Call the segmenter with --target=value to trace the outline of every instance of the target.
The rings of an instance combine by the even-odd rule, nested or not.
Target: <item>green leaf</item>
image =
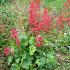
[[[50,52],[47,54],[47,58],[54,59],[54,56],[52,52]]]
[[[50,51],[47,55],[47,57],[46,62],[49,68],[50,68],[56,65],[57,63],[57,62],[55,58],[53,53],[51,52]]]
[[[53,69],[57,66],[57,62],[52,52],[49,52],[47,55],[46,64],[46,68],[50,70],[55,70]]]
[[[30,67],[32,63],[32,58],[33,57],[29,56],[25,59],[21,61],[23,62],[20,63],[21,68],[28,70],[29,69],[29,65]]]
[[[20,66],[17,64],[13,63],[11,66],[11,70],[20,70]]]
[[[21,42],[22,42],[27,40],[28,38],[28,37],[24,35],[23,37],[22,35],[20,36]]]
[[[30,44],[33,45],[35,44],[35,38],[33,37],[31,37],[29,41]]]
[[[25,61],[21,64],[21,68],[25,69],[29,69],[29,65],[27,61]]]
[[[18,58],[14,61],[17,63],[21,62],[20,61],[20,58]]]
[[[5,3],[5,0],[0,0],[0,3]]]
[[[21,62],[25,59],[26,59],[26,52],[23,52]]]
[[[28,37],[24,35],[25,36],[22,36],[20,37],[21,41],[21,48],[23,48],[28,45]]]
[[[13,60],[13,56],[9,56],[7,60],[8,64],[9,66]]]
[[[40,63],[40,59],[37,59],[36,62],[36,63],[39,67]]]
[[[36,50],[36,46],[32,45],[30,45],[29,48],[29,54],[32,55],[34,54]]]
[[[25,43],[21,44],[21,48],[24,48],[25,47],[24,44]]]
[[[21,55],[22,52],[20,48],[18,49],[17,47],[14,51],[14,55],[15,59],[18,58],[20,58],[22,54]]]
[[[44,57],[41,58],[36,60],[36,64],[39,66],[44,66],[44,64],[46,64],[45,60],[46,62],[46,58]]]

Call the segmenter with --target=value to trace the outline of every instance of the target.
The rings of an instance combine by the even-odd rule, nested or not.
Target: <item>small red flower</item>
[[[10,48],[6,47],[4,49],[4,53],[7,57],[10,53]]]
[[[36,38],[35,42],[36,40],[36,46],[40,47],[43,43],[43,37],[39,35],[37,35]]]
[[[17,28],[12,28],[10,31],[11,36],[13,39],[18,37],[18,33],[16,29]]]
[[[35,46],[39,47],[43,44],[39,42],[35,44],[37,45]]]
[[[37,35],[39,36],[36,36],[36,41],[43,41],[43,37],[41,35]]]
[[[19,37],[18,38],[18,33],[16,29],[17,28],[13,28],[10,30],[11,36],[12,38],[16,40],[16,45],[19,46],[20,46],[20,42],[21,44]]]

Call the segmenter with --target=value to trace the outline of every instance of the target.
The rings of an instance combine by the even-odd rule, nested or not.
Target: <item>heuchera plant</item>
[[[37,3],[32,2],[30,3],[29,14],[29,24],[31,27],[30,28],[33,33],[38,34],[40,34],[43,30],[43,32],[47,32],[50,28],[51,26],[52,20],[48,13],[48,9],[46,8],[44,8],[43,14],[44,15],[40,16],[40,2],[39,4]]]
[[[60,34],[57,33],[57,35],[55,34],[54,36],[53,28],[58,31],[62,31],[64,28],[64,23],[67,22],[70,27],[70,19],[67,15],[67,17],[65,17],[66,15],[64,14],[63,16],[63,13],[61,13],[61,15],[56,17],[53,19],[52,18],[49,14],[49,11],[47,7],[43,8],[43,13],[40,13],[41,9],[40,11],[40,2],[42,1],[38,0],[32,0],[34,1],[30,2],[30,5],[28,11],[29,9],[28,14],[28,19],[29,33],[26,32],[24,35],[21,35],[21,33],[18,34],[18,32],[16,28],[11,28],[10,33],[11,37],[13,41],[11,41],[12,45],[9,46],[14,48],[5,48],[4,51],[5,55],[8,56],[9,56],[7,60],[9,67],[10,65],[10,70],[54,70],[57,66],[57,62],[55,57],[53,56],[55,55],[54,52],[56,51],[52,50],[55,48],[53,47],[57,47],[61,45],[66,45],[66,43],[64,43],[68,41],[63,42],[65,41],[64,40],[68,39],[67,35],[62,36],[64,35],[62,33]],[[70,5],[70,0],[67,0],[67,1],[64,5],[66,9],[67,11],[69,6],[67,5]],[[53,22],[54,19],[56,21],[55,23],[57,24],[54,24]],[[54,25],[53,27],[53,23]],[[59,39],[60,38],[62,39]],[[17,47],[18,46],[20,47]]]

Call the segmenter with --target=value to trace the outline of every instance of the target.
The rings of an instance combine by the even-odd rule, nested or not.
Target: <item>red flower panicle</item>
[[[5,46],[4,51],[5,56],[8,56],[10,54],[14,54],[14,50],[15,49],[6,47]]]
[[[29,30],[33,31],[31,32],[37,35],[40,34],[41,31],[47,32],[50,28],[51,26],[52,20],[48,13],[48,8],[45,8],[43,14],[44,15],[40,18],[39,19],[40,15],[40,0],[34,0],[37,2],[32,2],[30,3],[29,14],[29,24],[31,27],[30,26],[31,29]],[[42,19],[41,20],[41,18],[42,18]]]
[[[44,8],[43,16],[42,19],[43,23],[41,24],[43,24],[42,28],[44,29],[41,29],[45,32],[46,30],[46,32],[50,29],[52,21],[51,17],[50,17],[48,12],[48,8]]]
[[[18,37],[18,33],[16,29],[17,28],[12,28],[10,31],[11,37],[14,39]]]
[[[39,30],[38,26],[39,22],[38,23],[39,16],[38,12],[40,11],[40,5],[39,4],[35,2],[31,2],[30,4],[29,13],[29,24],[31,29],[30,29],[32,33],[38,33],[39,31],[37,30]]]
[[[37,22],[37,11],[39,10],[40,6],[37,4],[33,2],[30,3],[29,14],[29,21],[30,25],[34,26]]]
[[[4,53],[7,57],[10,53],[10,48],[6,47],[4,49]]]
[[[16,28],[12,28],[10,31],[11,35],[12,38],[16,40],[17,47],[18,46],[20,46],[20,40],[18,36],[18,32],[17,32]]]

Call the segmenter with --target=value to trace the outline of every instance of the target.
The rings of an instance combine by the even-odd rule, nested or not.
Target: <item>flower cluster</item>
[[[49,9],[45,8],[42,16],[40,16],[40,3],[31,2],[30,4],[29,13],[29,24],[31,27],[31,29],[30,29],[33,33],[40,34],[41,30],[42,31],[46,32],[45,31],[47,32],[50,28],[50,26],[52,22],[52,20],[47,11]]]
[[[14,49],[12,48],[5,47],[4,49],[4,53],[6,57],[7,56],[11,53],[12,55],[14,53]]]
[[[9,55],[10,49],[11,48],[6,48],[8,47],[4,48],[4,53],[7,57]]]
[[[20,41],[18,36],[18,32],[17,32],[16,28],[12,28],[10,31],[11,37],[16,40],[17,47],[18,46],[20,46]]]
[[[52,19],[49,15],[48,10],[48,8],[44,8],[44,10],[42,18],[42,24],[39,25],[42,26],[42,29],[40,28],[42,30],[45,32],[46,32],[50,29],[52,21]]]

